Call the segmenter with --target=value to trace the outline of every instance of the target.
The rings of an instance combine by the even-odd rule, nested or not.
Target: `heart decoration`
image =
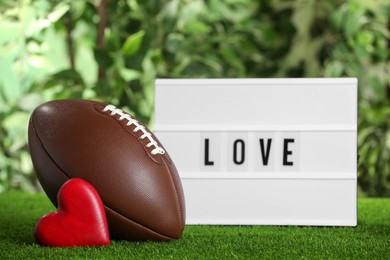
[[[57,196],[58,204],[58,208],[56,212],[50,213],[42,217],[38,222],[35,228],[35,238],[38,243],[45,246],[56,247],[94,246],[108,245],[110,242],[108,227],[104,207],[99,195],[93,186],[84,180],[79,178],[73,178],[66,182],[59,191]]]

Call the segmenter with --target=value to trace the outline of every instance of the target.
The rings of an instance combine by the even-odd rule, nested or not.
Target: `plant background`
[[[37,192],[40,187],[33,170],[27,147],[27,127],[30,114],[37,105],[48,100],[71,98],[97,99],[123,107],[142,121],[151,125],[153,121],[154,81],[155,77],[187,78],[252,77],[256,78],[281,77],[357,77],[359,81],[359,129],[358,140],[360,156],[358,178],[360,196],[390,196],[390,30],[390,2],[386,0],[365,1],[355,0],[192,0],[82,0],[78,1],[62,0],[1,0],[0,5],[0,193],[14,188]]]

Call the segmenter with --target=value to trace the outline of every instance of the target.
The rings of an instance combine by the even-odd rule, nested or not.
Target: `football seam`
[[[45,153],[50,159],[53,163],[60,171],[63,174],[68,178],[72,178],[71,176],[67,175],[64,171],[57,163],[48,152],[45,147],[42,141],[37,132],[35,127],[34,122],[32,119],[32,115],[31,118],[30,122],[32,126],[32,129],[42,148]]]
[[[176,208],[178,212],[180,217],[179,220],[181,225],[183,225],[182,218],[182,213],[180,208],[180,204],[178,196],[178,194],[175,183],[173,179],[172,174],[165,160],[163,159],[164,164],[169,174],[172,185],[173,185],[175,197],[176,203]]]
[[[156,231],[150,229],[132,220],[118,212],[106,205],[104,205],[104,207],[120,217],[121,217],[127,221],[128,221],[138,226],[142,229],[148,230],[150,232],[154,234],[158,235],[162,237],[170,240],[175,239],[174,237],[170,237],[162,234]]]
[[[93,107],[95,111],[109,119],[112,120],[118,124],[125,132],[129,134],[138,141],[145,153],[153,162],[158,164],[160,165],[164,164],[162,162],[158,162],[155,158],[153,158],[145,148],[145,146],[142,142],[140,138],[133,133],[133,132],[126,129],[120,122],[120,121],[111,116],[107,115],[109,114],[104,113],[95,107],[95,104]],[[138,121],[140,123],[144,126],[145,126],[142,122]],[[149,132],[153,134],[149,129],[148,130]]]
[[[147,230],[152,233],[155,234],[159,235],[165,238],[171,239],[175,239],[177,238],[167,236],[162,234],[147,227],[125,216],[124,215],[108,206],[103,202],[104,207],[108,209],[112,212],[118,215],[123,217],[126,220],[136,225],[145,230]],[[75,178],[67,174],[57,163],[48,152],[45,147],[36,130],[32,118],[31,119],[32,128],[34,133],[34,134],[38,140],[43,150],[53,163],[60,171],[63,175],[64,174],[68,179]]]

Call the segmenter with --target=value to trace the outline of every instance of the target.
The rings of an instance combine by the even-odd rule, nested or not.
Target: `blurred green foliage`
[[[346,1],[328,0],[261,0],[164,0],[158,1],[142,0],[82,0],[78,1],[54,0],[1,0],[0,5],[0,192],[12,188],[31,190],[40,189],[28,155],[26,135],[29,115],[37,105],[48,100],[70,98],[98,99],[123,107],[147,124],[152,122],[154,78],[159,77],[187,78],[246,77],[340,77],[347,76],[359,78],[359,151],[361,155],[359,165],[359,185],[361,193],[371,196],[390,196],[390,90],[389,31],[390,3],[386,0],[367,1],[353,0]]]

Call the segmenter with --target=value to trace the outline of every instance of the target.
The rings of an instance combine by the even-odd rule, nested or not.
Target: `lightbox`
[[[181,178],[185,194],[187,213],[187,224],[267,225],[330,225],[357,226],[357,78],[316,78],[296,79],[286,78],[284,79],[157,79],[155,89],[155,133],[167,150],[175,163]]]

